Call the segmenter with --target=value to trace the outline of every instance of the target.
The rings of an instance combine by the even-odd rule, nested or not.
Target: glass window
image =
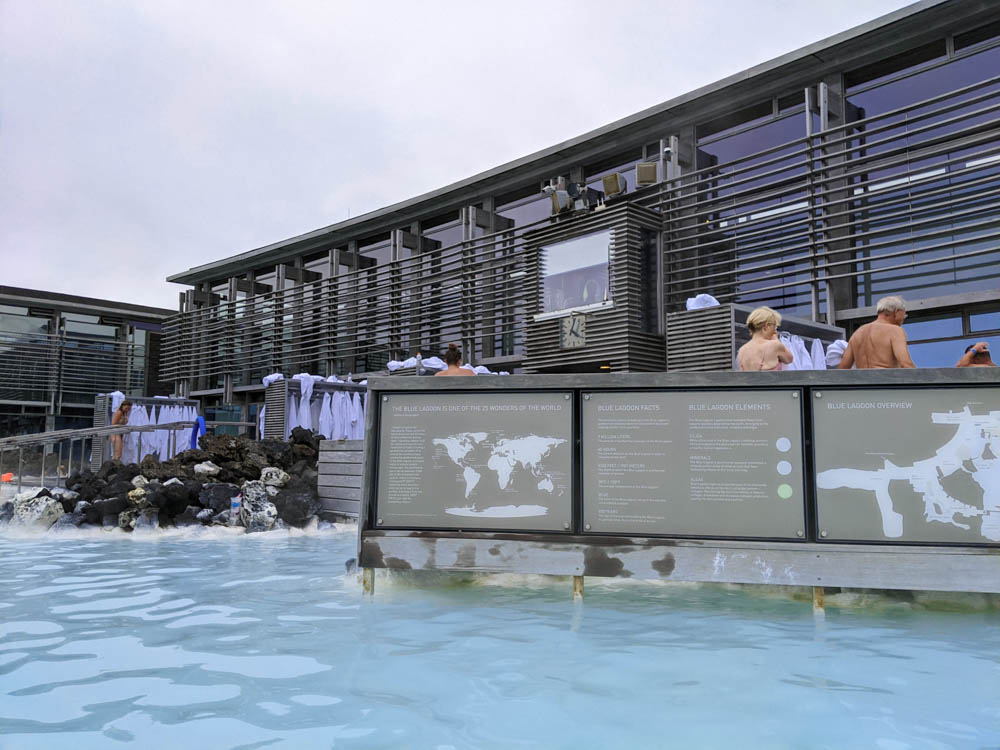
[[[773,101],[770,99],[734,112],[728,113],[720,117],[697,126],[697,136],[699,140],[715,134],[753,123],[771,117],[773,113]]]
[[[543,313],[567,310],[610,301],[609,276],[609,262],[613,245],[612,232],[609,230],[576,238],[544,247],[541,251],[543,266]]]
[[[988,337],[979,336],[972,340],[964,339],[910,344],[908,348],[915,365],[919,367],[954,367],[963,355],[966,347],[978,341],[988,341],[991,350],[995,352],[1000,345],[1000,336]]]
[[[946,49],[945,40],[936,41],[846,73],[844,77],[845,85],[849,88],[883,79],[906,70],[918,67],[946,55]]]
[[[919,319],[908,319],[903,326],[909,341],[963,336],[962,320],[960,315]]]
[[[973,332],[995,330],[1000,330],[1000,311],[995,311],[991,312],[970,314],[970,330]]]
[[[1000,21],[996,21],[964,33],[955,35],[954,40],[954,50],[960,50],[990,39],[1000,36]]]

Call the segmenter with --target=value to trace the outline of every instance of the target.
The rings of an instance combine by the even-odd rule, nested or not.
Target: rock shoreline
[[[66,480],[64,488],[34,488],[0,503],[0,524],[54,532],[75,528],[117,528],[127,532],[172,527],[203,526],[238,526],[250,533],[293,527],[301,529],[327,519],[317,494],[317,465],[321,436],[297,427],[288,442],[271,440],[257,441],[226,435],[203,435],[198,448],[186,451],[164,462],[149,454],[138,464],[126,464],[113,460],[105,462],[95,474],[88,469],[73,472]],[[231,518],[232,498],[240,496],[238,517]]]

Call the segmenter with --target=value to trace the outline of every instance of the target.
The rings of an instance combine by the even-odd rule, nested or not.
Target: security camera
[[[673,153],[671,147],[667,146],[663,148],[663,156],[667,156]]]

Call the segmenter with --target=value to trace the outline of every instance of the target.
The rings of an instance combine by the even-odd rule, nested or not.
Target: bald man
[[[915,368],[908,351],[906,335],[901,326],[906,317],[905,301],[895,295],[878,300],[876,320],[861,326],[851,337],[838,369],[849,369],[853,366],[863,369]]]

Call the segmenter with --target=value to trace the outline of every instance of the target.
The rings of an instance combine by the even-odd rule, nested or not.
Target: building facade
[[[791,315],[852,329],[871,318],[879,297],[899,293],[911,303],[907,331],[917,366],[952,366],[972,340],[1000,340],[1000,4],[979,0],[926,0],[563,143],[428,194],[281,242],[178,273],[168,279],[191,287],[181,294],[180,311],[167,324],[162,376],[211,405],[246,405],[261,401],[260,378],[269,373],[357,374],[380,371],[389,360],[440,353],[452,340],[461,344],[468,360],[498,370],[526,372],[663,370],[667,361],[664,320],[698,292],[743,305],[768,305]]]
[[[159,365],[163,322],[174,313],[169,310],[54,293],[0,286],[0,437],[48,431],[92,426],[95,395],[117,390],[133,396],[168,395],[174,386],[160,380]]]

